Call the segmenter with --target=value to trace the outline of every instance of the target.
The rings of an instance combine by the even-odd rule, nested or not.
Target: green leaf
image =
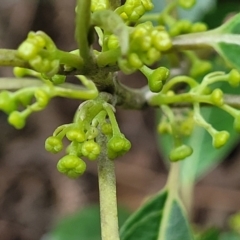
[[[168,190],[165,189],[155,196],[149,200],[136,212],[126,221],[120,230],[120,234],[121,240],[184,240],[193,240],[192,236],[184,211],[181,204],[178,199],[171,197]]]
[[[225,60],[229,65],[239,70],[240,70],[240,61],[239,57],[240,51],[240,14],[237,14],[223,25],[220,27],[214,30],[213,38],[214,37],[219,39],[212,44],[211,44],[215,49]]]
[[[80,240],[78,239],[85,240],[101,240],[100,219],[100,213],[99,206],[90,206],[83,209],[70,216],[66,217],[57,223],[53,230],[45,236],[43,240]],[[121,226],[125,221],[129,215],[129,212],[122,208],[118,208],[119,225]]]

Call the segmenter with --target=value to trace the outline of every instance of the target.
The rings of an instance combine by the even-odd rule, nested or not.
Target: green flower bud
[[[154,6],[151,0],[141,0],[141,2],[146,11],[148,11],[152,10]]]
[[[197,0],[178,0],[178,3],[182,8],[187,9],[191,8],[195,5],[196,1]]]
[[[229,138],[230,135],[229,134],[227,131],[222,131],[215,133],[213,137],[212,145],[216,148],[220,148],[220,147],[224,146]]]
[[[131,146],[131,145],[130,141],[125,138],[124,135],[116,135],[111,138],[107,144],[108,153],[108,157],[111,159],[115,159],[115,158],[124,154],[130,150]]]
[[[168,77],[169,75],[169,70],[167,68],[163,67],[160,67],[155,70],[154,70],[148,79],[148,81],[149,87],[152,92],[160,92],[162,89],[164,83]]]
[[[218,88],[216,89],[212,92],[211,97],[210,97],[213,104],[217,106],[222,106],[224,104],[223,97],[223,93],[221,89]]]
[[[94,141],[93,140],[89,140],[89,141],[84,142],[81,149],[82,155],[87,157],[90,160],[96,160],[99,155],[101,151],[101,149],[99,145],[100,144],[98,144]]]
[[[39,107],[44,108],[48,105],[49,101],[49,96],[46,91],[42,90],[43,89],[39,89],[35,91],[34,95],[39,106]]]
[[[119,47],[120,45],[119,46],[119,41],[116,35],[110,35],[107,40],[107,43],[108,49],[115,49]]]
[[[161,134],[170,134],[172,133],[172,129],[170,124],[169,123],[165,121],[161,121],[158,126],[157,131]]]
[[[101,124],[101,132],[106,135],[111,135],[112,133],[112,125],[109,123],[105,123]]]
[[[229,74],[229,80],[228,80],[230,85],[233,87],[238,87],[240,82],[240,74],[236,69],[232,69]]]
[[[139,57],[136,53],[130,53],[128,57],[128,61],[130,65],[134,68],[139,69],[141,67],[142,67],[143,64]]]
[[[109,7],[109,1],[107,0],[92,0],[91,5],[91,11],[94,12],[100,10],[108,9]]]
[[[72,128],[74,129],[69,129],[71,130],[67,131],[66,136],[68,139],[68,140],[72,141],[76,141],[80,143],[85,141],[86,139],[86,134],[81,130],[76,128]]]
[[[57,85],[60,84],[64,83],[66,79],[66,76],[62,75],[55,74],[57,75],[54,75],[51,79],[52,82]]]
[[[61,151],[63,148],[63,144],[61,139],[55,136],[51,136],[47,138],[45,142],[45,149],[49,152],[53,153],[57,153]]]
[[[35,46],[32,42],[31,42],[26,41],[24,42],[19,46],[18,51],[18,55],[25,60],[29,60],[35,57],[37,54],[39,50],[39,48]]]
[[[182,160],[188,157],[192,154],[193,151],[191,147],[186,145],[182,145],[176,148],[171,151],[169,157],[172,162],[174,162]]]
[[[183,19],[177,22],[181,30],[181,33],[189,33],[191,31],[191,27],[192,25],[191,21],[190,21],[186,19]]]
[[[25,126],[26,122],[25,116],[20,112],[18,111],[14,111],[9,115],[8,120],[9,124],[10,124],[16,128],[17,129],[21,129]]]
[[[76,156],[72,155],[67,155],[65,156],[58,161],[57,167],[58,171],[66,175],[71,178],[76,178],[80,176],[84,173],[86,169],[86,165],[84,161]]]
[[[128,61],[125,59],[119,59],[118,62],[119,68],[126,74],[130,74],[136,71],[137,69],[130,65]]]
[[[8,114],[17,109],[17,105],[13,95],[14,94],[8,91],[1,91],[0,94],[0,110],[1,110]]]
[[[157,33],[152,37],[152,41],[155,48],[160,51],[165,51],[169,50],[172,46],[172,44],[169,34],[165,31],[161,31]]]
[[[189,31],[193,33],[198,32],[202,32],[207,31],[208,28],[206,24],[205,23],[197,22],[199,23],[194,23],[191,27],[191,31]]]

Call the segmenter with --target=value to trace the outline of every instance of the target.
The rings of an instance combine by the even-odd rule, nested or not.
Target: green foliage
[[[122,240],[133,240],[137,239],[141,240],[148,239],[148,240],[181,239],[191,240],[193,237],[191,232],[183,209],[181,204],[177,198],[172,197],[167,188],[161,192],[147,201],[143,206],[128,219],[122,227],[120,231],[120,235]]]

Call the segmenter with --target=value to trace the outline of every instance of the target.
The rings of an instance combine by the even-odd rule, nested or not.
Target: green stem
[[[5,49],[0,49],[0,66],[16,66],[26,68],[31,68],[29,64],[28,63],[17,56],[17,50]]]
[[[80,71],[83,67],[83,59],[79,56],[72,53],[67,52],[59,50],[57,50],[57,58],[59,58],[60,62],[63,64],[69,65],[71,67],[75,67],[73,68],[80,69]]]
[[[170,191],[171,196],[175,196],[174,197],[178,195],[179,185],[179,173],[180,167],[179,162],[173,162],[175,163],[171,163],[170,167],[170,171],[168,177],[167,183],[166,186]]]
[[[99,67],[103,67],[111,64],[116,64],[116,63],[118,59],[121,55],[121,49],[119,48],[115,49],[113,49],[100,53],[97,57],[97,64]]]
[[[22,79],[16,78],[0,78],[0,90],[12,90],[24,88],[29,87],[42,86],[45,84],[42,81],[34,79],[35,78],[20,78]]]
[[[80,53],[80,55],[82,58],[86,67],[91,67],[93,60],[92,52],[89,45],[90,45],[89,41],[90,23],[90,16],[91,1],[89,0],[77,0],[77,4],[76,25],[75,34],[77,40]]]
[[[98,171],[99,183],[100,205],[101,231],[102,240],[120,240],[119,236],[118,223],[117,205],[116,190],[116,183],[114,166],[114,162],[108,159],[107,155],[106,144],[106,139],[104,136],[100,136],[98,141],[101,147],[102,151],[98,159]]]

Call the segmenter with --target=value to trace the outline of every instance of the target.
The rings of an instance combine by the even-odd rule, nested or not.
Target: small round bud
[[[74,129],[69,129],[71,130],[67,131],[66,136],[68,139],[68,140],[72,141],[76,141],[80,143],[85,141],[86,139],[86,134],[81,130],[76,128],[72,128]]]
[[[54,75],[51,79],[52,82],[57,85],[60,84],[64,83],[66,79],[66,76],[62,75]]]
[[[169,157],[172,162],[174,162],[182,160],[188,157],[192,154],[193,151],[191,147],[186,145],[182,145],[176,148],[171,151]]]
[[[81,149],[82,155],[87,157],[90,160],[96,160],[99,155],[101,151],[101,149],[98,143],[94,142],[93,140],[89,140],[89,141],[84,142]]]
[[[114,35],[110,35],[108,38],[107,43],[108,49],[115,49],[119,47],[119,42],[118,38]]]
[[[156,48],[157,50],[161,51],[165,51],[169,50],[172,46],[172,44],[169,34],[165,31],[161,31],[159,32],[152,37],[153,44]]]
[[[106,135],[111,135],[112,133],[112,125],[109,123],[105,123],[101,124],[101,132]]]
[[[130,141],[125,138],[124,135],[116,135],[111,138],[107,144],[108,152],[108,157],[111,159],[115,159],[115,158],[124,154],[130,150],[131,146],[131,145]]]
[[[240,74],[236,69],[232,69],[229,74],[229,84],[233,87],[238,87],[240,82]]]
[[[197,0],[178,0],[178,4],[183,8],[185,9],[189,9],[193,7],[195,5],[196,1]]]
[[[217,106],[222,106],[224,104],[223,97],[223,93],[221,89],[218,88],[216,89],[212,92],[211,97],[210,97],[213,104]]]
[[[53,136],[51,136],[47,138],[45,142],[45,149],[49,152],[53,153],[57,153],[61,151],[63,148],[63,144],[61,140],[62,139],[58,139],[60,138]]]
[[[207,31],[208,28],[206,24],[205,23],[197,22],[199,23],[194,23],[191,27],[190,33],[191,32],[193,33],[198,32],[202,32]]]
[[[148,79],[148,81],[149,87],[152,92],[160,92],[162,88],[164,83],[168,77],[169,75],[169,70],[167,68],[163,67],[160,67],[155,70],[154,70]]]
[[[130,53],[128,57],[128,61],[131,66],[137,69],[141,68],[143,64],[142,62],[136,53]]]
[[[229,134],[227,131],[222,131],[215,133],[213,137],[212,145],[216,148],[220,148],[220,147],[224,146],[229,138],[230,135]]]
[[[76,156],[72,155],[67,155],[65,156],[58,161],[57,167],[58,171],[66,175],[71,178],[76,178],[80,176],[85,172],[86,168],[86,163],[81,159]]]
[[[15,110],[16,110],[17,106],[17,105],[14,98],[13,93],[12,93],[8,91],[3,91],[1,92],[0,93],[0,110],[1,110],[8,114]]]
[[[169,124],[169,123],[165,121],[161,121],[158,126],[157,131],[162,134],[171,134],[172,132],[171,124]]]
[[[26,122],[25,116],[22,116],[24,115],[20,112],[18,111],[14,111],[9,115],[8,120],[9,124],[11,124],[13,126],[17,129],[21,129],[25,126]]]

